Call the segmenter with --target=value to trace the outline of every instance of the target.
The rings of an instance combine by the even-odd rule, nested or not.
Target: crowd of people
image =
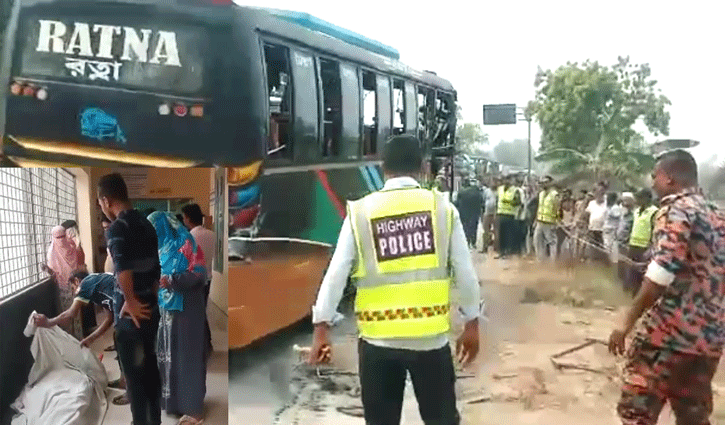
[[[551,176],[544,176],[535,184],[527,184],[524,175],[510,175],[485,179],[473,178],[464,179],[455,197],[455,205],[459,211],[470,248],[480,246],[480,252],[487,253],[492,246],[497,258],[534,254],[539,261],[547,261],[570,266],[577,263],[590,262],[607,266],[616,266],[623,289],[636,295],[643,273],[643,267],[651,255],[649,251],[657,208],[652,191],[648,188],[630,191],[613,192],[606,181],[595,182],[591,190],[581,190],[575,193],[570,189],[556,183]],[[478,242],[478,227],[480,223],[483,240]]]
[[[667,151],[659,157],[652,173],[652,188],[614,192],[605,181],[596,182],[591,190],[582,190],[574,195],[570,189],[557,185],[549,175],[541,179],[535,189],[524,186],[512,176],[486,181],[480,190],[476,179],[467,182],[457,196],[457,203],[470,246],[475,245],[479,218],[484,230],[483,250],[487,252],[493,232],[494,246],[500,257],[521,254],[523,245],[542,262],[574,263],[586,261],[616,268],[623,288],[633,296],[632,304],[615,324],[608,342],[610,352],[624,357],[621,396],[617,405],[617,413],[624,424],[656,424],[664,405],[669,403],[678,423],[707,424],[713,412],[713,381],[725,344],[725,212],[707,199],[699,185],[697,165],[692,155],[683,150]],[[522,244],[524,236],[531,242]]]
[[[78,339],[82,345],[88,347],[114,325],[114,346],[105,349],[117,351],[121,377],[108,385],[113,388],[126,389],[126,393],[113,399],[114,404],[130,404],[134,425],[161,425],[161,409],[171,415],[180,416],[178,425],[198,425],[204,422],[207,360],[212,351],[211,335],[206,315],[215,235],[202,226],[203,215],[198,204],[189,204],[182,209],[181,220],[169,213],[150,210],[142,213],[132,207],[124,180],[120,174],[110,174],[101,178],[98,187],[98,201],[104,216],[102,222],[105,235],[105,247],[100,249],[108,254],[103,273],[88,273],[75,222],[67,222],[53,229],[47,267],[59,288],[61,314],[52,319],[38,313],[34,318],[35,325],[42,327],[59,326]],[[95,325],[94,305],[104,310],[105,319],[99,327]],[[94,323],[84,330],[83,324],[86,317],[93,317]]]

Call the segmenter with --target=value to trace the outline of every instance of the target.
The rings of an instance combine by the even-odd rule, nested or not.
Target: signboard
[[[126,184],[129,198],[134,199],[144,198],[148,196],[148,191],[149,187],[148,180],[148,173],[144,170],[140,170],[138,171],[122,171],[121,174]]]
[[[501,104],[497,105],[483,105],[483,117],[484,125],[516,124],[516,104]]]
[[[165,196],[169,196],[173,193],[172,192],[171,188],[167,187],[163,188],[155,188],[150,191],[150,194],[156,196],[164,197]]]
[[[51,20],[38,20],[39,26],[37,40],[36,51],[64,56],[66,60],[65,66],[74,77],[83,77],[92,80],[119,81],[120,71],[124,62],[137,62],[182,67],[175,32],[136,28],[105,25],[81,22],[74,22],[72,31],[67,23]],[[114,56],[114,46],[124,47],[116,53],[122,53],[120,57]]]

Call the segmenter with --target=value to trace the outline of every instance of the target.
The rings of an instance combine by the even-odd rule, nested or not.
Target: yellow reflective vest
[[[453,209],[444,193],[415,187],[375,192],[357,201],[348,203],[348,211],[357,249],[357,258],[352,277],[357,287],[355,310],[360,335],[374,339],[430,337],[447,332],[450,328],[449,312],[450,306],[449,296],[451,280],[449,268],[449,257],[452,228]]]
[[[516,215],[517,209],[513,205],[516,191],[519,189],[514,186],[510,186],[505,190],[503,186],[498,186],[498,201],[497,214],[502,215]]]
[[[552,190],[547,193],[543,191],[540,192],[539,197],[539,201],[537,213],[537,220],[543,223],[551,224],[555,224],[557,220],[557,214],[555,202],[558,195],[557,190]]]
[[[629,242],[630,246],[641,248],[647,248],[650,244],[652,236],[652,221],[654,214],[658,211],[658,207],[653,205],[643,210],[640,208],[634,213],[634,220]]]

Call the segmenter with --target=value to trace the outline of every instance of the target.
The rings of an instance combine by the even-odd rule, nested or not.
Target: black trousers
[[[515,220],[513,215],[499,215],[499,226],[500,248],[500,255],[510,255],[514,253],[516,240],[517,230],[516,220]]]
[[[88,303],[82,307],[81,311],[83,332],[84,337],[89,336],[97,326],[95,306],[93,303]]]
[[[213,351],[213,348],[209,323],[208,320],[208,301],[210,293],[210,282],[208,282],[205,287],[205,320],[206,344],[207,354]]]
[[[477,233],[479,218],[479,216],[475,216],[471,217],[466,217],[465,221],[463,221],[465,235],[468,242],[470,246],[475,246],[477,241]]]
[[[161,379],[156,356],[155,347],[160,317],[158,309],[154,309],[150,320],[140,320],[140,328],[136,327],[132,320],[128,318],[116,318],[116,345],[117,351],[127,385],[127,396],[130,402],[134,425],[161,425]]]
[[[362,400],[366,425],[400,425],[401,416],[407,372],[410,374],[420,413],[425,425],[460,425],[460,417],[456,407],[455,384],[456,376],[450,347],[447,345],[441,349],[429,351],[416,351],[378,347],[360,339],[358,353]]]

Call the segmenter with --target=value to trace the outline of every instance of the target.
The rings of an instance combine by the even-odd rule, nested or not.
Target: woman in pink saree
[[[48,253],[47,264],[59,288],[60,304],[61,312],[69,309],[73,302],[74,298],[74,290],[70,281],[71,275],[77,270],[86,266],[78,261],[81,257],[78,249],[74,241],[67,236],[65,227],[57,226],[52,229],[52,238]],[[67,332],[72,335],[80,341],[83,337],[82,321],[80,316],[76,316],[68,325],[62,328]]]

